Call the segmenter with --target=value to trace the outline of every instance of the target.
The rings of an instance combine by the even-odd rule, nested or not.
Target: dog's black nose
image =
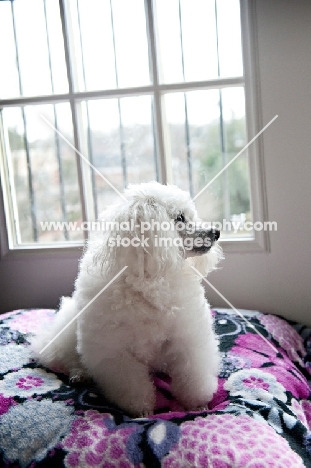
[[[220,235],[220,231],[216,229],[211,229],[209,232],[209,236],[213,242],[215,242],[219,239]]]
[[[216,229],[212,230],[214,231],[214,236],[216,242],[219,238],[220,236],[220,231]]]

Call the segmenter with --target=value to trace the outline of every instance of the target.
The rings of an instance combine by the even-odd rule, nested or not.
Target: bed
[[[224,309],[214,310],[216,332],[219,336],[222,361],[217,392],[207,408],[187,413],[171,395],[169,378],[161,373],[153,376],[157,392],[157,402],[154,414],[147,418],[132,418],[108,402],[91,382],[83,384],[71,384],[65,375],[55,373],[36,364],[29,347],[29,339],[43,320],[48,327],[56,311],[39,309],[10,311],[0,317],[0,466],[8,468],[29,468],[50,467],[87,468],[100,467],[105,468],[156,467],[177,468],[183,467],[244,468],[287,468],[311,467],[311,396],[310,387],[311,351],[311,330],[304,326],[290,322],[275,316],[252,311],[240,311],[240,315],[233,311]]]

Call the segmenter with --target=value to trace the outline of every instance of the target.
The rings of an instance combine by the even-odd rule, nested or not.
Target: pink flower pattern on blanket
[[[68,453],[65,459],[65,466],[69,468],[100,467],[104,466],[108,468],[111,461],[116,460],[111,466],[118,468],[126,468],[132,466],[127,456],[127,442],[130,435],[135,431],[135,427],[129,425],[128,428],[124,428],[118,429],[113,427],[109,429],[109,423],[113,421],[110,415],[100,413],[94,410],[88,410],[82,417],[78,417],[73,423],[71,433],[62,441],[62,446]]]
[[[6,397],[1,394],[0,395],[0,416],[8,411],[8,410],[11,406],[15,404],[14,399],[10,397]]]
[[[263,341],[260,336],[251,333],[247,333],[243,335],[238,335],[235,341],[235,345],[232,347],[231,352],[242,357],[246,360],[250,361],[252,368],[258,368],[265,367],[265,372],[269,373],[275,376],[278,381],[293,394],[293,396],[306,399],[310,391],[309,386],[305,378],[298,369],[294,367],[292,362],[285,351],[281,349],[278,350],[278,355],[272,351],[268,344]]]
[[[240,370],[232,374],[225,383],[224,388],[229,391],[230,395],[237,396],[241,396],[247,399],[259,399],[262,401],[271,401],[274,397],[284,402],[286,401],[285,387],[277,381],[275,377],[260,369],[243,369],[245,370]]]
[[[5,396],[29,397],[35,394],[43,394],[60,388],[61,382],[54,373],[49,372],[49,373],[42,369],[28,369],[22,368],[20,370],[6,374],[4,378],[0,382],[0,392]]]
[[[260,314],[259,319],[260,323],[263,324],[267,331],[278,341],[282,348],[286,351],[288,355],[291,360],[300,364],[303,364],[302,359],[306,353],[302,338],[298,334],[291,326],[282,319],[276,316],[266,314],[268,315]]]
[[[157,395],[155,412],[150,417],[133,419],[103,397],[93,383],[71,384],[68,376],[37,365],[32,356],[29,341],[41,321],[50,322],[55,314],[53,310],[19,310],[0,317],[0,465],[9,468],[38,468],[42,466],[57,468],[140,468],[152,466],[171,468],[193,467],[202,468],[296,468],[311,466],[311,398],[308,369],[310,365],[304,345],[310,341],[311,333],[304,332],[303,339],[290,324],[280,318],[257,313],[247,319],[270,341],[272,336],[272,347],[238,316],[232,313],[214,311],[215,329],[219,336],[222,359],[217,392],[207,406],[187,412],[171,393],[171,379],[162,373],[156,374],[153,380]]]
[[[30,375],[26,375],[28,376],[22,377],[16,382],[16,386],[23,389],[27,390],[32,388],[35,387],[40,387],[44,382],[44,380],[42,378],[38,377],[34,377]]]
[[[298,455],[290,448],[289,444],[270,427],[252,419],[248,416],[236,416],[228,415],[212,415],[205,419],[197,418],[195,427],[191,422],[185,422],[182,427],[182,435],[177,445],[163,461],[163,468],[179,468],[183,466],[209,468],[251,467],[270,468],[299,468],[305,467]]]
[[[248,387],[253,388],[255,387],[265,389],[263,390],[268,390],[270,385],[261,378],[256,377],[252,375],[243,380],[244,385]]]
[[[17,330],[23,333],[35,333],[41,328],[42,320],[48,325],[53,319],[55,312],[49,309],[43,310],[35,310],[25,311],[21,314],[15,316],[9,315],[9,319],[8,324],[12,330]]]

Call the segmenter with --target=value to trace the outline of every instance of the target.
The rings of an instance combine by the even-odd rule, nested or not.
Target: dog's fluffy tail
[[[43,365],[54,370],[70,374],[80,366],[79,357],[76,350],[76,322],[74,319],[77,312],[74,299],[67,297],[63,297],[61,301],[61,305],[59,310],[56,315],[53,323],[48,325],[42,323],[42,329],[31,341],[31,347],[37,360]]]

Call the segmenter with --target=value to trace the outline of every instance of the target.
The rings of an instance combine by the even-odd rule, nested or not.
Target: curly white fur
[[[185,250],[179,246],[157,246],[156,240],[160,238],[172,239],[181,238],[176,229],[149,230],[143,234],[149,239],[149,246],[112,246],[111,239],[136,238],[141,239],[141,223],[148,221],[170,222],[182,214],[186,221],[198,221],[196,210],[189,194],[173,186],[152,182],[130,186],[125,192],[126,200],[109,207],[100,218],[105,221],[115,221],[125,227],[132,221],[133,230],[122,229],[105,232],[89,243],[80,264],[79,272],[72,297],[62,298],[60,309],[51,328],[37,335],[32,344],[40,362],[47,367],[55,368],[69,374],[71,378],[92,377],[108,399],[133,415],[145,415],[152,412],[155,404],[155,391],[150,374],[153,370],[162,370],[172,377],[172,391],[178,400],[188,409],[204,406],[212,397],[217,387],[217,377],[220,359],[209,306],[205,298],[201,279],[192,266],[204,276],[215,267],[221,256],[221,250],[215,241],[208,252],[192,251],[196,255],[186,259]],[[124,266],[128,267],[97,299],[40,354],[41,349],[54,338],[101,290]]]

